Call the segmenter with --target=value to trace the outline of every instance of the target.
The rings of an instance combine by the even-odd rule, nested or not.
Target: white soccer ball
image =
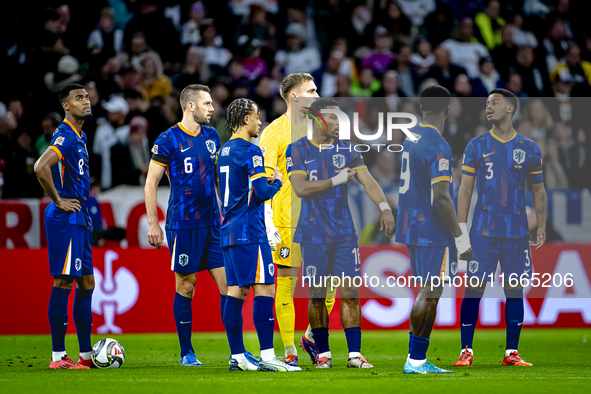
[[[112,368],[119,368],[123,364],[125,357],[125,351],[122,345],[114,339],[110,338],[105,338],[97,342],[93,347],[91,357],[94,365],[99,369]]]

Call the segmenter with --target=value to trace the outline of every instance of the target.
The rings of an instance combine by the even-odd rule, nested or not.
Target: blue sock
[[[48,310],[48,314],[50,325],[52,340],[52,350],[56,352],[65,351],[65,336],[67,331],[68,317],[68,300],[71,290],[55,287],[53,287],[51,293]]]
[[[360,352],[361,344],[361,327],[351,327],[344,330],[346,337],[348,349],[349,352]]]
[[[524,317],[523,289],[505,289],[506,301],[505,311],[506,333],[506,349],[518,349],[519,339]]]
[[[318,328],[312,328],[312,332],[314,341],[318,349],[319,354],[330,351],[329,346],[329,327],[320,327]]]
[[[479,315],[479,307],[483,292],[478,291],[470,288],[466,288],[464,297],[461,306],[460,320],[461,324],[461,346],[462,350],[468,347],[472,350],[474,334]]]
[[[254,297],[253,312],[253,318],[258,337],[261,351],[273,348],[274,318],[273,309],[274,301],[273,297],[258,296]]]
[[[412,346],[412,342],[413,334],[411,330],[409,333],[409,348],[408,352],[409,356],[411,354]]]
[[[220,314],[222,321],[223,325],[224,323],[224,311],[226,299],[227,296],[225,295],[220,294]]]
[[[91,338],[92,324],[92,309],[91,311],[93,289],[89,290],[85,290],[76,288],[73,309],[73,315],[77,333],[79,345],[79,352],[88,352],[92,350]]]
[[[176,292],[173,307],[173,312],[177,329],[181,350],[181,358],[194,349],[191,344],[192,324],[192,308],[191,306],[192,300],[177,293]]]
[[[411,341],[412,341],[410,358],[414,360],[426,360],[426,353],[428,349],[430,337],[424,338],[413,335]]]
[[[230,296],[226,296],[223,319],[231,352],[231,354],[241,354],[245,352],[245,349],[243,341],[243,318],[242,311],[244,300],[236,298]]]

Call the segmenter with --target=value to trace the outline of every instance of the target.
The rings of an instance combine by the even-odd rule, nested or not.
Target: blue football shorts
[[[274,284],[274,267],[271,249],[267,242],[262,244],[252,244],[228,246],[222,248],[223,254],[227,285],[232,286],[246,287],[251,285],[260,284]]]
[[[443,247],[425,247],[421,246],[407,245],[409,256],[412,277],[420,277],[423,282],[429,281],[434,277],[438,277],[442,279],[446,277],[454,278],[457,273],[458,267],[458,261],[457,250],[455,246]]]
[[[300,244],[303,261],[303,276],[312,278],[317,277],[320,279],[328,276],[349,277],[361,277],[361,268],[358,245],[357,241],[347,241],[349,242],[324,244]]]
[[[211,228],[166,230],[167,240],[171,256],[171,270],[181,273],[193,273],[224,267],[222,252],[220,244],[219,228],[213,227]]]
[[[73,224],[49,220],[45,219],[44,223],[46,232],[50,271],[50,276],[63,275],[80,276],[93,274],[92,252],[91,249],[92,236],[91,229]]]
[[[472,258],[467,265],[467,274],[470,278],[475,276],[482,280],[490,280],[490,275],[495,273],[499,262],[504,276],[505,283],[509,281],[511,274],[516,274],[516,279],[525,278],[530,278],[532,273],[531,258],[531,252],[528,238],[520,239],[494,238],[476,235],[470,237],[473,252]]]

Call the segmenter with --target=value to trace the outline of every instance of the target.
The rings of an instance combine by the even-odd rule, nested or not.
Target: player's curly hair
[[[323,109],[330,106],[334,106],[338,107],[339,105],[335,99],[326,97],[322,97],[317,99],[310,105],[309,110],[306,114],[310,119],[317,119],[317,114]]]
[[[512,92],[506,89],[501,88],[497,88],[490,91],[489,96],[493,94],[500,94],[512,105],[513,105],[512,117],[514,116],[518,108],[519,102],[519,101],[516,95]]]
[[[255,106],[258,114],[260,112],[260,108],[256,102],[252,100],[244,98],[240,98],[235,100],[228,106],[226,123],[225,127],[227,131],[233,134],[241,127],[245,125],[245,117],[253,113]]]

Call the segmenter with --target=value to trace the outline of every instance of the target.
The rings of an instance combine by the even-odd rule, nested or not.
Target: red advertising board
[[[94,331],[101,334],[120,333],[175,332],[172,309],[174,294],[174,276],[171,271],[168,250],[134,248],[122,249],[95,248],[93,252],[96,286],[93,298]],[[540,272],[548,272],[558,275],[573,274],[577,278],[572,288],[532,288],[527,290],[524,325],[531,327],[591,327],[591,245],[557,245],[547,244],[542,250],[532,251],[533,266]],[[47,249],[5,249],[0,252],[3,276],[7,279],[0,289],[0,314],[5,317],[0,321],[0,334],[49,334],[47,308],[52,281],[48,270]],[[408,315],[415,296],[411,289],[399,288],[365,288],[361,290],[362,299],[363,329],[403,329],[408,327]],[[409,263],[406,248],[384,245],[373,247],[361,247],[362,273],[369,276],[409,276]],[[193,304],[194,316],[193,331],[209,332],[223,330],[219,309],[219,291],[207,272],[199,273],[196,293]],[[437,328],[458,328],[462,289],[449,287],[440,301],[436,323]],[[492,297],[485,297],[481,304],[480,327],[504,327],[503,311],[504,303],[501,286],[492,289]],[[296,330],[305,330],[307,323],[307,303],[305,287],[296,290]],[[245,329],[254,330],[252,319],[252,293],[245,305],[244,317]],[[339,300],[331,316],[331,327],[340,329]]]

